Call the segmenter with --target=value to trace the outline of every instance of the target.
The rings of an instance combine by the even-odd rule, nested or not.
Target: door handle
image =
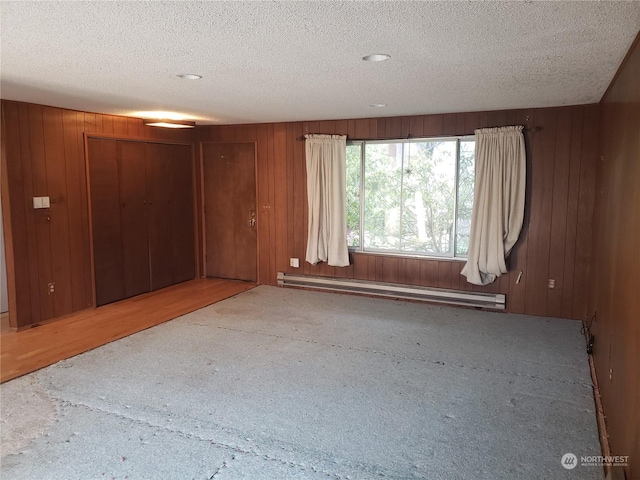
[[[256,223],[256,222],[255,218],[251,218],[248,223],[249,223],[250,228],[251,227],[255,227]]]

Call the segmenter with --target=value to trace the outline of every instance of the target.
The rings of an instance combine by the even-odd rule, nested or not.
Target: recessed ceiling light
[[[187,73],[183,74],[180,74],[176,76],[183,79],[192,80],[197,80],[202,78],[202,76],[197,74],[194,74]]]
[[[371,104],[368,106],[375,108],[382,108],[387,106],[387,104]]]
[[[363,57],[361,58],[365,61],[367,61],[378,62],[387,60],[391,58],[390,55],[386,54],[370,54]]]

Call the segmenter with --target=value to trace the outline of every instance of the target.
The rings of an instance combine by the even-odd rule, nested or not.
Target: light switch
[[[33,197],[33,207],[34,209],[38,209],[43,208],[43,204],[42,199],[44,197]]]
[[[50,208],[50,198],[47,196],[43,197],[41,197],[42,199],[42,208]]]

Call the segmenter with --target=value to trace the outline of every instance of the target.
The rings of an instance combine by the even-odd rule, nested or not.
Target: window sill
[[[405,253],[390,252],[370,251],[363,251],[349,247],[349,254],[379,256],[397,258],[405,258],[421,260],[438,261],[461,262],[467,262],[467,257],[450,257],[430,255],[424,255]]]

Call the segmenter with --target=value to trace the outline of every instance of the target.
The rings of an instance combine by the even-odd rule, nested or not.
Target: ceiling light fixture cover
[[[184,73],[186,74],[182,74],[176,75],[180,78],[190,80],[197,80],[202,78],[202,76],[197,74],[196,74]]]
[[[364,61],[379,62],[387,60],[391,58],[390,55],[386,54],[370,54],[363,57],[362,58]]]
[[[193,121],[178,120],[162,119],[148,119],[144,120],[144,124],[148,126],[180,129],[179,128],[195,128],[195,122]]]
[[[375,108],[380,108],[385,107],[388,105],[386,104],[371,104],[368,106]]]

